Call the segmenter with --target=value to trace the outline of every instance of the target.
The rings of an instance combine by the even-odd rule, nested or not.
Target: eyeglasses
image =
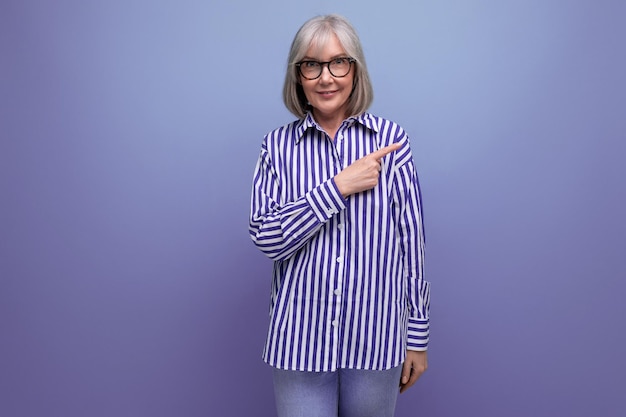
[[[333,77],[339,78],[347,76],[351,69],[352,63],[356,62],[356,59],[348,57],[340,57],[327,62],[323,62],[308,60],[302,61],[295,64],[300,74],[307,80],[314,80],[320,77],[323,71],[324,64],[326,66]]]

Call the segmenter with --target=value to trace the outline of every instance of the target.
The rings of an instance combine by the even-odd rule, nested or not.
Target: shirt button
[[[336,261],[339,263],[343,262],[343,256],[342,258],[341,256],[337,258]]]
[[[343,224],[340,224],[336,227],[340,230],[343,230],[344,226]]]
[[[332,326],[336,327],[338,325],[338,321],[336,320],[335,320],[331,322]]]
[[[334,290],[334,294],[338,296],[339,295],[341,294],[341,290],[339,288]]]

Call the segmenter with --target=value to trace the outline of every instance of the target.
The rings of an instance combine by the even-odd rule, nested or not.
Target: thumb
[[[403,363],[402,370],[401,379],[401,383],[404,384],[408,383],[408,382],[410,378],[412,368],[411,363],[410,361],[406,361]]]

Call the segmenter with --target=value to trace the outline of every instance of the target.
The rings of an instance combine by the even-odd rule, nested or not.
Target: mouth
[[[323,99],[330,99],[334,97],[339,91],[340,90],[335,90],[331,91],[319,91],[316,93],[320,95],[318,96]]]

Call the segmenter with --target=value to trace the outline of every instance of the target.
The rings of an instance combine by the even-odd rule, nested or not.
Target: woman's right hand
[[[338,189],[345,198],[352,194],[371,189],[377,185],[380,177],[380,172],[382,168],[381,163],[382,158],[388,154],[398,149],[402,146],[400,143],[394,143],[371,153],[357,160],[347,167],[334,177],[335,183]]]

